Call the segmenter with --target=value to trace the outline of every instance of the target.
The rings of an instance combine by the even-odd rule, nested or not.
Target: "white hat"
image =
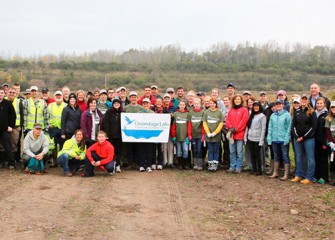
[[[107,91],[104,89],[102,89],[99,91],[99,95],[104,94],[108,95],[107,94]]]
[[[151,103],[150,99],[148,98],[144,98],[142,101],[142,103],[146,102]]]
[[[300,97],[295,97],[297,98],[293,98],[293,104],[295,102],[300,103],[300,99],[301,101]]]
[[[55,92],[54,95],[54,96],[59,95],[63,96],[62,92],[59,90]]]
[[[132,96],[138,96],[137,92],[135,91],[130,91],[129,96],[129,97]]]
[[[163,98],[167,98],[165,97],[171,98],[170,94],[166,93],[167,94],[164,94]]]
[[[126,91],[126,88],[123,86],[121,86],[121,87],[117,89],[117,92],[121,91],[122,89]]]
[[[38,87],[36,86],[31,86],[30,90],[32,91],[33,90],[38,91]]]

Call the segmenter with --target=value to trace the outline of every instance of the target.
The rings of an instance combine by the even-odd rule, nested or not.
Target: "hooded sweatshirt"
[[[30,157],[36,157],[34,156],[42,152],[43,152],[44,155],[48,153],[49,151],[49,141],[48,139],[42,131],[41,134],[37,139],[35,139],[33,134],[33,130],[30,130],[24,139],[24,144],[23,153],[29,156]]]

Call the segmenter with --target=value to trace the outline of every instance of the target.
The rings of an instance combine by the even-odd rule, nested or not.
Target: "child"
[[[183,169],[188,170],[189,166],[187,165],[188,153],[188,146],[190,142],[189,139],[191,139],[191,125],[189,113],[186,109],[186,101],[184,100],[180,100],[178,105],[179,109],[175,112],[174,117],[174,121],[171,127],[171,135],[172,139],[176,144],[178,164],[178,168],[181,170]]]
[[[107,142],[107,134],[103,131],[99,131],[97,137],[98,142],[96,142],[87,149],[86,154],[86,158],[84,159],[85,163],[85,170],[83,174],[82,173],[82,177],[93,177],[94,175],[94,171],[95,167],[97,167],[101,170],[107,170],[110,176],[114,174],[115,165],[115,161],[113,161],[114,157],[114,148],[108,140]]]

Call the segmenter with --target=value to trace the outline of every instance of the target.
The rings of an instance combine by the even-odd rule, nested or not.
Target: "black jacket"
[[[106,111],[108,112],[105,113],[103,125],[104,129],[107,134],[108,138],[121,138],[121,111],[118,110],[113,107],[110,109]]]
[[[309,139],[314,137],[316,126],[317,128],[317,119],[316,114],[314,111],[311,116],[307,116],[306,112],[309,110],[306,107],[303,111],[300,107],[300,110],[296,111],[292,121],[292,133],[295,138],[303,137],[303,139]]]
[[[319,115],[319,116],[317,119],[317,126],[315,132],[315,137],[316,143],[320,145],[325,146],[327,145],[327,132],[325,126],[325,118],[327,117],[328,113],[328,111],[326,111]]]
[[[68,105],[63,109],[62,113],[61,122],[61,134],[64,135],[67,133],[73,134],[76,130],[80,128],[80,124],[81,116],[82,113],[80,108],[77,105],[74,109]]]
[[[5,99],[3,99],[0,103],[0,133],[7,131],[8,127],[15,128],[16,116],[15,110],[11,102]]]
[[[319,97],[323,97],[324,98],[326,102],[326,106],[329,111],[330,108],[330,104],[331,104],[328,98],[322,95],[320,91],[319,96]],[[313,104],[312,100],[312,96],[310,96],[309,99],[310,104],[312,105]],[[314,104],[313,108],[316,109],[316,107]]]

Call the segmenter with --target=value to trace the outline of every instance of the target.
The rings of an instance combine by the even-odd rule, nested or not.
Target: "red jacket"
[[[156,99],[155,97],[151,95],[149,98],[151,102],[151,105],[155,105]],[[142,105],[142,102],[144,98],[145,98],[147,97],[143,96],[136,102],[140,105]]]
[[[229,110],[226,121],[226,126],[228,130],[235,127],[236,131],[234,134],[234,139],[237,140],[244,140],[245,129],[249,119],[249,114],[247,108],[243,107],[237,108],[233,108],[233,107]]]
[[[94,144],[87,149],[86,153],[87,157],[90,162],[93,162],[94,160],[92,156],[92,151],[96,152],[97,155],[103,159],[99,160],[101,165],[105,165],[113,161],[114,157],[114,148],[112,144],[108,141],[106,140],[100,144],[99,142],[94,143]]]

